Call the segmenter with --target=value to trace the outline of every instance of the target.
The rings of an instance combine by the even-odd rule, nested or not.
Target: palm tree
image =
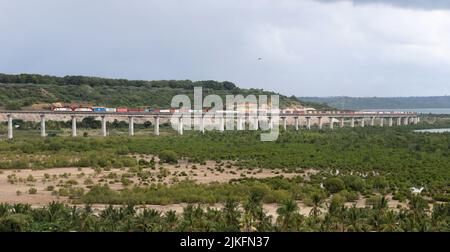
[[[263,193],[260,191],[254,191],[252,192],[251,192],[246,202],[243,204],[244,212],[243,218],[241,220],[241,225],[245,230],[249,231],[253,231],[257,230],[262,221],[265,219],[265,215],[263,209],[262,203]]]
[[[282,204],[277,210],[278,218],[277,217],[277,222],[280,227],[281,231],[295,231],[300,216],[299,212],[299,208],[297,204],[294,200],[290,199],[286,199]]]
[[[378,231],[389,232],[397,232],[402,231],[402,230],[399,225],[399,221],[398,214],[391,210],[385,212],[381,215],[379,216]],[[373,215],[379,215],[376,211]]]
[[[346,230],[352,232],[356,232],[367,231],[367,226],[365,223],[365,217],[363,211],[365,211],[354,206],[346,210],[346,219],[347,225]]]
[[[138,216],[134,227],[133,226],[133,230],[137,231],[152,232],[157,232],[162,231],[161,222],[161,213],[158,211],[154,209],[144,209],[144,211]]]
[[[224,208],[222,210],[224,218],[225,226],[226,230],[231,232],[235,231],[239,231],[239,220],[241,216],[241,212],[239,210],[239,203],[236,201],[229,199],[225,202]]]
[[[12,208],[10,204],[4,203],[0,203],[0,218],[6,215],[10,212]]]
[[[169,210],[171,211],[167,211],[164,216],[164,221],[166,225],[166,230],[163,231],[175,231],[175,229],[178,224],[178,217],[175,211],[173,210]]]
[[[313,207],[310,212],[310,216],[313,216],[314,218],[318,218],[321,214],[322,213],[320,209],[322,200],[320,195],[317,193],[313,193],[311,197],[312,203],[313,203]]]

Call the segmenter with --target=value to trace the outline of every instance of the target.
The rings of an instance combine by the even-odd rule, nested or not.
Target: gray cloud
[[[0,0],[0,72],[15,73],[27,72],[58,75],[77,74],[138,79],[211,79],[232,81],[242,87],[252,87],[273,90],[289,95],[310,96],[342,95],[365,96],[443,95],[450,94],[448,82],[450,78],[450,15],[449,11],[437,12],[388,7],[383,9],[366,4],[363,9],[348,3],[323,3],[312,0],[191,0],[187,1],[179,0],[39,0]]]
[[[356,5],[379,4],[389,5],[394,6],[406,8],[411,8],[429,10],[450,9],[450,0],[316,0],[318,1],[326,3],[338,2],[349,1]]]

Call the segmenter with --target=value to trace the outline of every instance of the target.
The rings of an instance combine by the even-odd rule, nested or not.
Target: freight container
[[[155,108],[151,108],[147,111],[150,112],[155,113],[159,113],[160,111],[160,109]]]
[[[91,109],[95,112],[106,112],[106,108],[102,107],[94,107]]]
[[[116,112],[116,108],[105,108],[105,111],[108,112]]]
[[[168,109],[162,109],[158,112],[163,113],[169,113],[172,112]]]
[[[79,108],[74,108],[73,112],[74,111],[79,112],[92,112],[92,108],[78,107]]]
[[[128,108],[127,112],[144,112],[144,109],[140,108]]]
[[[146,108],[145,107],[144,112],[159,112],[159,109],[153,108]]]
[[[73,110],[69,107],[54,107],[53,106],[52,111],[71,111]]]
[[[123,113],[124,112],[128,112],[128,109],[126,108],[118,108],[117,107],[116,112]]]

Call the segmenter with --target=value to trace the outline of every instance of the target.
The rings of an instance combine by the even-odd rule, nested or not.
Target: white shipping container
[[[90,112],[93,110],[90,108],[75,108],[74,112],[75,111],[84,112]]]
[[[72,111],[72,109],[70,108],[66,108],[63,107],[59,108],[55,108],[52,110],[57,111]]]

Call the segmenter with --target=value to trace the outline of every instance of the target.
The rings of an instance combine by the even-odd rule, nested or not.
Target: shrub
[[[450,195],[438,194],[437,194],[432,197],[432,198],[437,201],[446,202],[450,202]]]
[[[35,188],[30,188],[28,191],[29,194],[36,194],[37,193],[37,189]]]
[[[345,197],[340,194],[335,194],[331,199],[331,204],[339,205],[343,205],[347,200]]]
[[[365,186],[365,181],[362,179],[358,177],[354,176],[347,176],[342,178],[344,182],[346,187],[350,190],[361,192],[364,190]]]
[[[69,191],[69,198],[72,199],[78,199],[82,198],[82,197],[84,194],[84,189],[82,188],[70,188]]]
[[[8,110],[21,110],[21,108],[22,104],[18,102],[9,102],[5,104],[5,109]]]
[[[359,196],[358,193],[351,191],[343,190],[338,193],[334,195],[340,195],[346,202],[353,202],[357,200],[358,200]]]
[[[26,231],[30,221],[30,216],[29,216],[22,214],[14,214],[0,218],[0,232],[21,232]]]
[[[344,189],[345,188],[345,184],[344,183],[341,179],[337,178],[329,178],[324,181],[324,187],[331,193],[336,193]]]
[[[159,155],[160,160],[166,163],[178,163],[178,157],[177,153],[171,150],[163,150]]]
[[[58,196],[64,196],[62,197],[69,196],[69,190],[66,188],[60,188],[58,192]]]
[[[27,181],[30,182],[35,182],[36,180],[31,174],[27,177]]]

